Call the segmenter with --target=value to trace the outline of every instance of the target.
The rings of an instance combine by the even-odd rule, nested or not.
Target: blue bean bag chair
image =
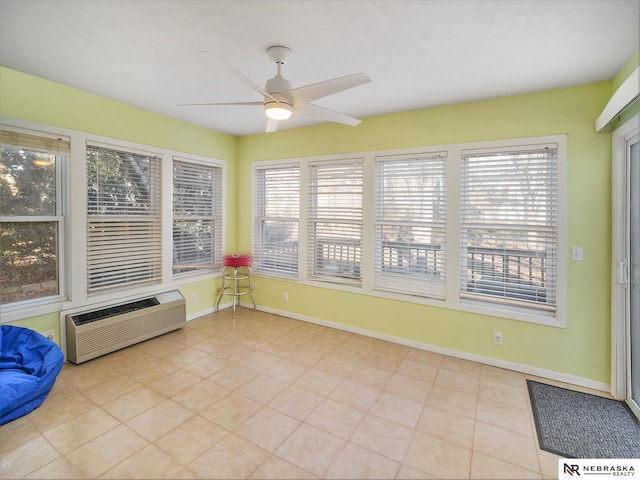
[[[0,426],[29,413],[41,405],[53,386],[54,382],[62,367],[64,360],[64,355],[58,346],[52,341],[35,331],[17,326],[1,325],[0,330]]]

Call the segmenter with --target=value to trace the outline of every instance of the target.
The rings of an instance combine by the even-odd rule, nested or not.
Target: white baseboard
[[[212,307],[190,314],[186,316],[186,320],[189,321],[196,319],[205,315],[216,313],[216,307],[212,305]],[[229,308],[233,306],[233,302],[225,302],[220,304],[219,309],[222,310]]]
[[[187,322],[198,318],[202,316],[211,314],[216,312],[216,307],[212,307],[205,310],[196,312],[197,313],[192,313],[186,316],[186,318]],[[221,310],[223,306],[221,304]]]
[[[466,360],[472,361],[529,375],[548,379],[595,390],[610,393],[610,385],[605,383],[564,373],[486,356],[424,343],[375,331],[347,325],[318,318],[258,305],[257,310],[336,329],[411,347]],[[208,311],[190,315],[187,320],[212,312]],[[231,307],[232,302],[220,306],[221,309]],[[252,304],[241,303],[241,306],[252,306]]]
[[[428,344],[418,343],[417,348],[467,360],[477,362],[496,367],[514,371],[528,375],[534,376],[600,391],[610,393],[610,385],[602,382],[598,382],[593,380],[564,373],[532,366],[481,355],[446,348]]]

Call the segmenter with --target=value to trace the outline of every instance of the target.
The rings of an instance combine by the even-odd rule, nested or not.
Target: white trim
[[[220,190],[219,201],[221,212],[220,218],[222,225],[222,231],[220,234],[220,266],[222,263],[222,258],[225,252],[226,220],[226,183],[227,179],[226,172],[226,163],[219,160],[195,155],[189,156],[183,156],[174,155],[165,162],[169,172],[166,172],[167,177],[162,178],[171,178],[171,182],[164,182],[169,185],[163,185],[163,197],[169,203],[163,211],[163,237],[172,238],[172,242],[163,242],[163,274],[170,275],[173,277],[174,281],[213,269],[221,270],[221,267],[213,264],[208,265],[184,272],[175,272],[173,262],[173,228],[175,220],[173,213],[173,198],[174,170],[175,162],[180,162],[215,169],[220,168]],[[208,219],[215,218],[213,217],[205,217]],[[164,269],[168,269],[165,273]]]
[[[16,223],[27,222],[59,222],[64,217],[61,215],[45,215],[39,216],[33,215],[35,216],[0,216],[0,222],[11,222]]]
[[[216,313],[216,311],[215,307],[211,307],[204,310],[197,312],[189,314],[186,317],[187,322],[190,321],[194,320],[203,316],[210,315]],[[221,305],[221,309],[223,309],[223,305]]]
[[[2,314],[0,320],[0,324],[9,323],[35,317],[53,314],[61,311],[64,304],[64,299],[60,297],[57,296],[53,297],[47,297],[40,299],[21,302],[8,306],[2,308]]]
[[[0,222],[49,222],[56,223],[57,238],[56,236],[56,249],[58,293],[55,295],[17,302],[0,306],[2,313],[0,324],[24,319],[25,312],[29,312],[31,317],[58,312],[61,303],[68,298],[69,282],[68,266],[67,259],[71,257],[66,241],[68,237],[67,227],[70,223],[70,213],[68,206],[69,190],[71,186],[69,179],[69,173],[71,169],[71,152],[49,151],[56,158],[55,173],[55,215],[0,217]],[[70,144],[70,137],[57,128],[28,122],[11,122],[7,117],[0,117],[0,129],[6,131],[25,134],[38,137],[64,141]]]
[[[50,131],[41,130],[34,128],[20,127],[5,123],[0,123],[0,129],[17,133],[21,133],[29,135],[42,137],[54,140],[62,140],[70,143],[70,136],[67,134],[62,134],[54,133],[54,131],[61,131],[61,129],[55,127],[51,127],[47,125],[42,125],[42,128]],[[2,122],[10,120],[5,117],[0,117]],[[29,122],[24,122],[22,123],[26,124]]]
[[[201,317],[208,315],[215,314],[217,310],[216,309],[215,305],[204,310],[189,314],[185,317],[187,321],[191,321]],[[227,308],[232,308],[234,302],[230,301],[229,302],[221,303],[219,310],[223,310]]]
[[[626,122],[612,133],[612,222],[611,311],[611,394],[616,398],[621,400],[626,397],[627,379],[627,336],[626,315],[627,305],[625,285],[619,282],[620,274],[620,265],[627,257],[626,243],[627,227],[626,209],[628,199],[627,184],[627,142],[633,137],[640,134],[640,112]]]
[[[86,140],[86,147],[93,147],[103,149],[112,150],[118,152],[128,153],[151,157],[163,158],[163,149],[158,148],[158,150],[146,150],[145,146],[126,141],[122,141],[118,139],[108,139],[108,141],[98,141]],[[137,145],[135,146],[129,146],[131,145]]]
[[[613,95],[595,122],[595,129],[598,134],[607,129],[612,119],[620,113],[632,102],[640,95],[640,68],[638,66],[620,86]]]
[[[161,193],[160,206],[161,210],[160,214],[161,222],[161,282],[173,277],[173,253],[172,249],[173,237],[173,197],[172,193],[173,181],[173,164],[175,155],[168,155],[165,157],[161,157],[161,162],[160,166],[161,172]],[[172,241],[165,241],[168,237]],[[171,181],[164,181],[171,178]]]
[[[373,151],[256,161],[251,164],[253,183],[256,170],[264,167],[296,164],[301,167],[300,182],[299,263],[298,276],[294,277],[265,272],[256,272],[255,276],[261,276],[312,286],[345,291],[382,298],[388,298],[437,307],[562,328],[566,328],[567,320],[567,260],[569,249],[567,242],[567,188],[568,138],[566,134],[553,135],[449,144]],[[364,262],[361,267],[362,283],[358,285],[321,282],[307,276],[307,242],[304,236],[308,232],[307,219],[308,191],[306,166],[313,162],[362,158],[364,162],[364,189],[363,194],[364,220],[372,220],[373,198],[371,188],[374,159],[383,156],[421,155],[433,152],[438,153],[447,152],[447,240],[445,298],[441,299],[382,290],[372,286],[373,262]],[[458,175],[463,151],[484,151],[508,149],[521,149],[550,144],[557,147],[558,216],[557,235],[558,258],[557,267],[556,314],[528,308],[467,301],[460,299],[459,290],[460,260],[459,215],[454,215],[452,211],[460,209],[460,180]],[[363,225],[362,253],[373,251],[373,225]],[[254,220],[255,211],[252,207],[252,246],[255,237]]]
[[[59,335],[60,342],[59,346],[62,351],[64,356],[64,360],[67,361],[67,345],[66,326],[66,322],[63,316],[61,314],[58,321]]]
[[[362,259],[369,258],[373,260],[375,249],[375,182],[365,181],[369,178],[374,178],[376,165],[375,161],[365,161],[363,156],[363,168],[362,172],[363,176],[362,195],[362,221],[361,254]],[[370,262],[361,262],[361,275],[360,284],[363,291],[371,291],[375,289],[375,261]]]
[[[66,183],[62,196],[65,218],[61,237],[65,239],[63,262],[63,272],[66,285],[66,297],[58,296],[10,305],[2,306],[2,316],[0,323],[16,321],[106,302],[112,302],[128,296],[138,297],[148,294],[156,294],[183,284],[197,281],[213,279],[219,276],[219,272],[206,271],[192,272],[179,278],[173,278],[171,249],[165,246],[170,245],[172,236],[166,237],[166,231],[172,232],[172,220],[171,195],[165,195],[171,189],[173,156],[223,168],[223,186],[222,197],[223,219],[222,247],[224,252],[228,232],[227,217],[227,160],[114,138],[4,116],[0,116],[0,124],[5,129],[39,134],[43,132],[52,137],[69,139],[71,152],[67,155],[68,161],[63,172]],[[86,144],[104,146],[113,149],[140,153],[160,158],[162,163],[163,213],[163,265],[161,283],[116,289],[88,295],[87,289],[86,258]],[[169,256],[165,267],[167,252]]]
[[[375,331],[343,324],[279,309],[257,305],[257,310],[268,313],[348,332],[382,340],[406,346],[479,363],[499,368],[515,371],[523,374],[547,379],[604,392],[609,392],[611,387],[609,384],[586,378],[555,371],[481,355],[420,342]],[[191,319],[207,314],[204,312],[190,315]],[[251,308],[252,304],[241,303],[241,306]]]

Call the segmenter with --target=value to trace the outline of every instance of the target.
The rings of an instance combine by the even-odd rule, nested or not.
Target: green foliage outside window
[[[58,294],[58,222],[56,218],[56,156],[50,153],[34,151],[3,144],[0,148],[0,248],[0,305]]]

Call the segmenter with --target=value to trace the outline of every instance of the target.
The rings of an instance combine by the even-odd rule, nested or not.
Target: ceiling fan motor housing
[[[273,94],[277,94],[281,92],[284,92],[292,88],[291,82],[289,81],[279,74],[274,77],[268,80],[265,85],[265,89],[267,93]],[[285,100],[290,103],[289,99]],[[282,95],[282,97],[287,98]],[[280,100],[280,98],[277,99]]]

